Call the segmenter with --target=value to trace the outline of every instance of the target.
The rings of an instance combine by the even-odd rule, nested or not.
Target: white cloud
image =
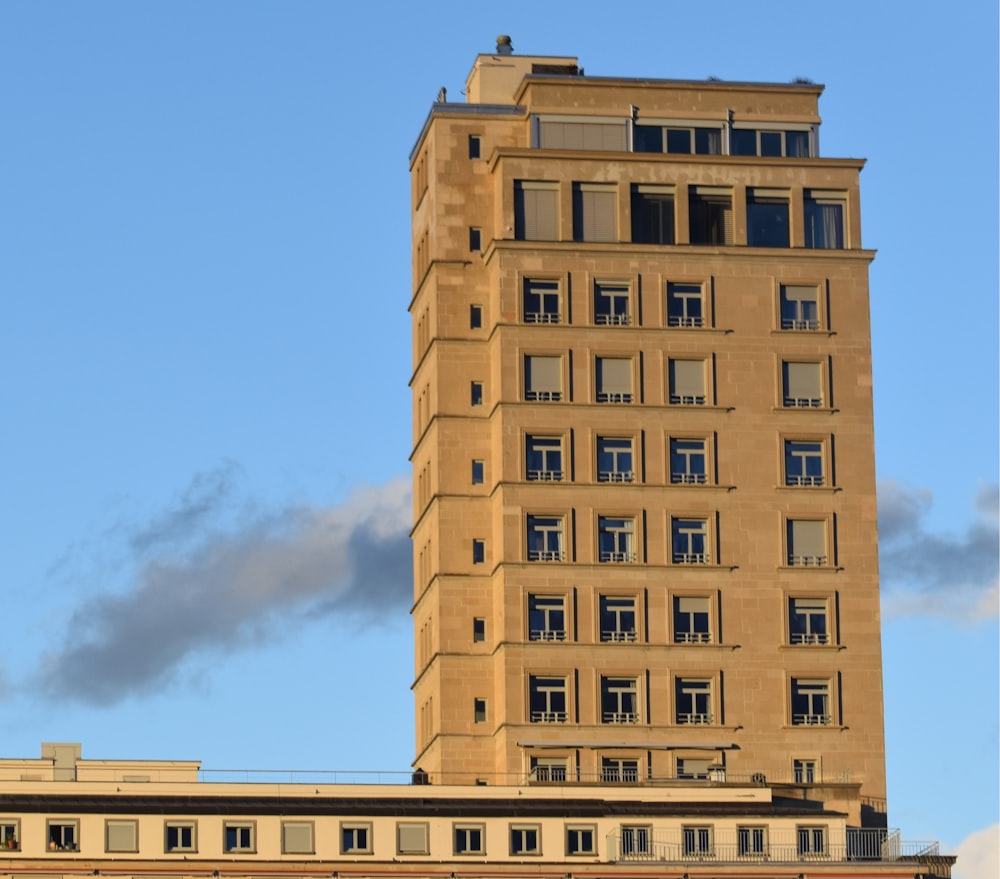
[[[995,824],[970,834],[957,847],[956,854],[958,859],[952,871],[952,879],[996,879],[1000,874],[1000,824]]]

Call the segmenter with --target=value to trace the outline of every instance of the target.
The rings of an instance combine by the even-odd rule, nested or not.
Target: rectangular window
[[[783,394],[783,406],[794,408],[818,408],[824,406],[824,397],[822,383],[822,365],[818,362],[797,362],[783,361],[782,366]]]
[[[672,560],[674,564],[706,564],[710,563],[708,521],[704,519],[671,518]]]
[[[617,358],[597,357],[596,362],[596,400],[600,403],[631,403],[633,399],[632,383],[633,379],[633,361],[629,358]]]
[[[594,319],[596,325],[619,326],[625,326],[631,324],[630,313],[631,287],[626,283],[594,282]]]
[[[470,252],[477,252],[481,251],[482,237],[482,229],[475,227],[469,227],[469,248]]]
[[[804,130],[762,130],[741,128],[732,130],[730,136],[730,151],[732,155],[775,157],[810,157],[809,132]]]
[[[636,561],[635,520],[631,518],[608,517],[600,516],[598,520],[599,561],[603,563],[631,563]]]
[[[526,452],[526,477],[528,481],[562,481],[564,477],[562,462],[562,438],[557,436],[547,436],[527,435],[525,440]]]
[[[554,241],[558,239],[558,205],[559,197],[558,182],[540,182],[516,181],[514,195],[515,221],[515,238],[519,240],[533,240]]]
[[[559,517],[528,515],[527,520],[527,545],[529,561],[564,561],[563,519]]]
[[[525,355],[524,363],[525,399],[529,401],[561,401],[562,369],[562,357],[556,356]]]
[[[510,847],[511,855],[541,855],[541,830],[539,825],[511,825],[510,830]]]
[[[828,620],[828,600],[823,597],[793,597],[788,599],[789,627],[789,642],[794,645],[821,645],[830,643]]]
[[[706,388],[705,360],[683,360],[670,358],[669,363],[669,391],[671,404],[686,405],[705,405],[707,401]]]
[[[629,643],[637,641],[637,626],[636,599],[632,596],[600,596],[600,641],[605,642],[625,642]]]
[[[470,329],[480,329],[483,325],[483,310],[481,305],[470,305]]]
[[[805,247],[820,249],[843,249],[845,245],[844,238],[844,217],[846,196],[842,193],[811,190],[806,192],[804,201]]]
[[[633,462],[633,439],[629,437],[605,437],[597,436],[597,477],[599,482],[609,482],[632,483],[635,477]]]
[[[780,285],[780,314],[782,330],[797,330],[812,331],[820,329],[819,289],[815,286],[804,286]]]
[[[620,151],[626,151],[626,128],[623,120],[615,122],[540,120],[539,127],[539,147],[545,149]]]
[[[708,483],[707,456],[707,442],[704,438],[695,439],[671,438],[669,446],[671,483],[676,484],[700,485]]]
[[[802,857],[813,857],[827,855],[827,828],[823,826],[800,826],[796,828],[798,853]]]
[[[617,242],[617,189],[615,185],[579,183],[574,183],[573,188],[573,236],[575,241],[596,242]]]
[[[0,849],[11,851],[20,851],[20,838],[19,821],[10,819],[5,819],[0,822]]]
[[[825,485],[824,472],[824,444],[820,441],[784,440],[785,485],[790,486],[816,487]]]
[[[605,724],[634,724],[639,722],[637,682],[635,678],[606,677],[601,676],[601,722]]]
[[[649,857],[651,853],[651,828],[647,826],[626,826],[621,827],[621,857],[628,859],[640,859]]]
[[[474,698],[474,722],[478,724],[487,723],[487,700],[484,698]]]
[[[673,187],[645,185],[633,185],[631,197],[632,219],[632,243],[659,244],[675,244],[675,196]]]
[[[479,824],[457,824],[453,826],[454,851],[455,855],[485,854],[485,825]]]
[[[687,857],[711,856],[712,852],[712,828],[708,826],[686,826],[682,828],[683,848],[683,854]]]
[[[468,140],[468,157],[471,159],[477,159],[481,157],[481,137],[477,135],[469,135]]]
[[[485,564],[485,541],[482,539],[472,539],[472,556],[473,564]]]
[[[341,854],[372,854],[372,824],[365,822],[342,822],[340,826],[341,844]]]
[[[470,401],[472,406],[479,406],[483,405],[484,399],[483,383],[478,381],[473,381],[470,385]]]
[[[789,201],[788,194],[784,192],[757,188],[747,191],[747,223],[748,245],[759,247],[789,247]]]
[[[675,685],[676,723],[681,725],[692,724],[700,725],[713,723],[712,702],[712,681],[706,679],[676,678]]]
[[[581,855],[596,855],[596,825],[567,825],[566,830],[566,856]]]
[[[255,822],[225,822],[223,826],[223,849],[225,853],[238,852],[255,852]]]
[[[565,723],[567,719],[567,687],[565,678],[529,675],[529,707],[531,723]]]
[[[79,822],[75,820],[55,819],[47,821],[46,828],[48,843],[48,852],[79,851]]]
[[[713,760],[709,758],[677,758],[677,778],[683,780],[708,780],[710,776],[710,771],[709,767],[713,765]]]
[[[486,638],[486,622],[485,618],[473,618],[473,642],[485,642]]]
[[[767,828],[762,826],[739,826],[737,830],[738,846],[738,856],[742,858],[758,857],[763,859],[767,854]]]
[[[811,784],[816,783],[819,779],[817,769],[818,761],[814,759],[793,759],[793,774],[794,782],[800,784]]]
[[[634,126],[634,152],[657,153],[717,155],[721,153],[721,129],[709,127],[668,125],[638,125]]]
[[[567,779],[567,762],[565,758],[530,757],[531,777],[533,781],[544,782],[564,783]]]
[[[315,842],[314,823],[310,821],[283,821],[281,825],[281,842],[283,854],[315,854]]]
[[[471,467],[471,480],[472,484],[477,485],[484,483],[484,476],[485,466],[483,460],[473,460]]]
[[[601,781],[608,783],[635,783],[639,781],[639,764],[637,759],[611,757],[602,757],[601,766]]]
[[[828,556],[826,542],[827,524],[825,520],[789,519],[787,523],[787,557],[789,566],[802,566],[807,567],[824,566],[828,564]]]
[[[128,820],[106,819],[105,824],[105,852],[110,853],[138,853],[138,820]]]
[[[566,602],[564,596],[550,596],[528,595],[528,617],[529,641],[564,641],[566,637]]]
[[[177,852],[197,852],[197,826],[195,822],[168,821],[165,824],[165,844],[164,849],[166,853]]]
[[[686,643],[695,644],[711,642],[710,614],[710,598],[703,596],[674,596],[673,601],[674,643]]]
[[[815,679],[793,678],[791,682],[791,697],[792,725],[801,726],[823,726],[832,724],[830,689],[830,681],[825,679]]]
[[[727,246],[733,244],[733,216],[731,192],[727,189],[712,187],[697,186],[689,188],[690,243],[697,245],[720,245]]]
[[[429,827],[427,823],[405,822],[398,822],[397,827],[397,853],[401,855],[424,855],[429,854]]]
[[[698,284],[667,282],[667,319],[669,327],[702,327],[706,325],[704,295],[703,286]]]
[[[560,323],[560,283],[556,280],[523,279],[523,313],[525,323],[532,323],[555,324]]]

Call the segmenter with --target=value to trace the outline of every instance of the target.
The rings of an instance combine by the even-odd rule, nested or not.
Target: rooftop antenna
[[[513,51],[512,41],[510,35],[499,35],[497,38],[496,49],[496,53],[503,56],[512,55]]]

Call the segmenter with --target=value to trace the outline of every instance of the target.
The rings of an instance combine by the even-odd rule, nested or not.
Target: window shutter
[[[559,393],[561,389],[561,358],[557,356],[528,356],[526,360],[526,389],[533,393]]]
[[[672,395],[682,397],[705,397],[705,365],[703,360],[670,360],[670,386]]]
[[[558,184],[539,182],[522,181],[515,184],[515,237],[524,240],[556,240],[558,227]]]
[[[581,183],[574,186],[574,239],[586,241],[606,241],[611,242],[616,240],[616,187],[600,184],[585,184]]]
[[[137,837],[137,822],[129,820],[109,820],[106,827],[107,837],[107,852],[138,852]]]
[[[283,853],[314,854],[313,831],[313,824],[309,822],[284,822],[282,826],[282,837]]]
[[[800,557],[808,557],[817,558],[826,556],[826,542],[825,537],[826,523],[821,520],[790,520],[789,525],[789,555]]]
[[[540,147],[547,149],[566,149],[589,150],[624,151],[626,146],[626,129],[624,123],[602,123],[544,121],[540,122]]]
[[[680,597],[676,599],[678,612],[687,613],[707,613],[709,609],[709,600],[705,597]]]
[[[623,394],[630,395],[632,391],[632,359],[616,358],[599,358],[597,362],[597,371],[598,389],[600,393],[611,394]]]
[[[786,398],[817,400],[822,400],[820,369],[820,363],[805,363],[785,362],[785,394]]]
[[[397,825],[398,849],[400,854],[426,854],[428,850],[428,826],[424,824],[401,823]]]

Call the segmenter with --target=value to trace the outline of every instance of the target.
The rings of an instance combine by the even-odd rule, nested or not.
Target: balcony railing
[[[693,553],[695,552],[679,553],[675,552],[672,556],[673,564],[697,564],[701,565],[708,564],[710,556],[706,553]]]
[[[599,557],[601,563],[630,563],[635,561],[635,554],[633,550],[627,550],[623,551],[601,551]]]
[[[637,642],[637,632],[634,630],[601,630],[601,642]]]
[[[703,473],[671,472],[671,482],[674,484],[705,484],[707,481],[707,475]]]
[[[829,635],[825,633],[792,633],[790,637],[790,643],[794,645],[821,645],[829,643]]]
[[[792,714],[792,724],[797,726],[801,725],[806,726],[822,726],[831,725],[832,721],[831,715],[827,714]]]
[[[819,321],[815,319],[795,319],[783,318],[781,322],[781,328],[784,330],[815,330],[819,329]]]
[[[564,711],[532,711],[530,714],[530,723],[565,723],[567,720],[567,713]]]
[[[630,392],[604,392],[602,391],[597,393],[597,402],[602,403],[631,403],[634,395]]]
[[[528,554],[529,561],[560,562],[564,560],[564,550],[530,550]]]
[[[602,715],[602,723],[607,724],[634,724],[638,723],[638,714],[634,712],[604,712]]]
[[[630,314],[595,314],[595,324],[607,326],[626,326],[631,323]]]
[[[686,395],[670,394],[670,403],[677,405],[704,405],[706,400],[705,395]]]
[[[818,408],[822,406],[822,398],[816,397],[805,398],[803,397],[784,397],[784,406],[792,408]]]
[[[598,481],[609,483],[630,483],[634,481],[634,475],[633,471],[598,471]]]
[[[802,475],[786,475],[786,485],[793,486],[822,486],[824,483],[824,477],[821,475],[810,476]]]
[[[525,392],[525,399],[529,401],[542,401],[549,402],[561,400],[561,391],[545,390],[529,390]]]
[[[789,566],[819,567],[827,565],[827,556],[823,555],[797,555],[793,554],[789,556]]]
[[[562,481],[564,477],[562,470],[533,470],[529,469],[527,472],[527,481],[541,481],[545,482]]]
[[[561,315],[556,311],[551,312],[525,312],[524,317],[524,322],[534,324],[557,324],[561,322]]]
[[[688,724],[697,725],[705,725],[713,723],[713,716],[709,713],[678,713],[676,717],[677,724],[684,725]]]
[[[566,640],[566,634],[565,630],[559,629],[538,629],[529,631],[529,640],[534,641],[562,641]]]
[[[673,327],[701,327],[705,324],[702,316],[682,316],[677,315],[668,317],[668,326]]]
[[[711,634],[708,632],[675,632],[674,639],[675,643],[711,643]]]

